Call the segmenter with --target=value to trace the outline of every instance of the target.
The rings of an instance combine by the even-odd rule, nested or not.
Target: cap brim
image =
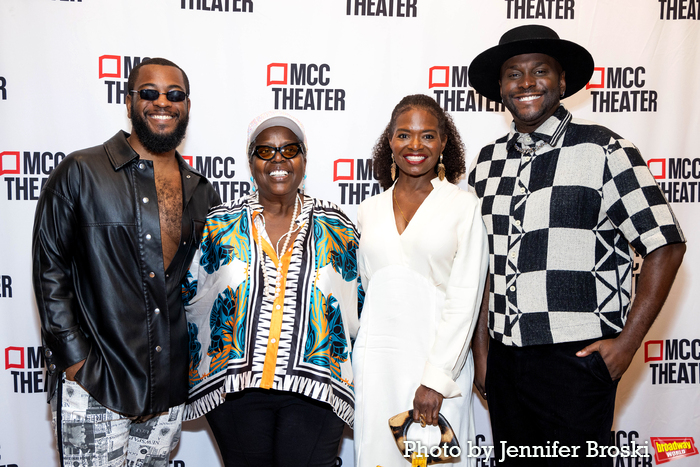
[[[280,111],[269,111],[255,118],[249,126],[246,147],[246,151],[255,140],[260,133],[269,128],[276,127],[283,127],[291,130],[303,144],[306,149],[308,147],[305,132],[303,125],[292,116]]]

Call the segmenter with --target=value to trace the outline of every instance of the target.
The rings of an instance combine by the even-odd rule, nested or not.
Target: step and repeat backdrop
[[[1,0],[0,13],[0,466],[41,467],[57,465],[38,322],[32,290],[30,252],[33,215],[39,193],[52,170],[72,151],[102,143],[120,129],[131,131],[124,103],[130,69],[146,57],[166,57],[184,68],[191,82],[191,117],[187,136],[179,152],[211,181],[225,202],[250,192],[251,181],[244,149],[248,124],[254,116],[271,109],[285,109],[305,123],[309,144],[306,189],[311,195],[338,203],[354,220],[359,202],[381,191],[370,166],[371,149],[383,130],[396,103],[406,94],[423,93],[432,97],[452,115],[467,147],[468,164],[486,143],[506,133],[511,117],[504,107],[482,97],[469,86],[466,73],[473,57],[497,43],[502,33],[516,25],[541,23],[589,49],[595,60],[596,72],[587,87],[563,103],[575,116],[604,124],[639,146],[689,238],[687,253],[670,297],[619,386],[616,418],[612,434],[617,446],[644,445],[649,455],[618,459],[616,466],[653,466],[672,460],[677,467],[699,465],[696,444],[700,439],[700,279],[698,275],[700,214],[700,0],[69,0]],[[205,420],[184,423],[182,440],[170,463],[176,467],[209,467],[222,465]],[[492,444],[486,406],[482,400],[473,396],[481,446]],[[348,429],[339,453],[343,465],[353,465],[352,432]],[[492,458],[478,457],[477,466],[495,465]]]

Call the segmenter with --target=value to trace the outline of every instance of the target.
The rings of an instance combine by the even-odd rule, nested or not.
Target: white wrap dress
[[[354,439],[356,465],[363,467],[398,467],[410,465],[410,459],[403,458],[396,445],[388,425],[388,419],[411,408],[416,389],[422,384],[439,392],[445,397],[440,411],[452,426],[462,448],[475,436],[471,406],[474,368],[470,345],[477,318],[489,261],[487,239],[477,197],[435,177],[432,181],[433,188],[401,235],[397,231],[392,205],[393,188],[363,202],[358,209],[358,227],[361,233],[358,255],[358,268],[366,295],[353,356],[353,369],[355,377],[356,407]],[[409,432],[409,440],[415,432],[423,442],[437,447],[440,438],[437,428],[422,429],[415,423]],[[465,452],[453,465],[472,465]]]

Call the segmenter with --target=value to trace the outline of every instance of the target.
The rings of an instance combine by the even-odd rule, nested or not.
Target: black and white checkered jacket
[[[535,131],[529,134],[518,133],[512,123],[509,134],[484,147],[470,169],[468,183],[481,201],[482,215],[489,235],[490,269],[489,327],[492,337],[507,345],[522,346],[577,341],[619,333],[624,325],[631,298],[634,250],[642,256],[667,244],[684,242],[685,238],[673,213],[636,147],[606,128],[592,123],[572,118],[571,114],[562,106]],[[532,155],[522,154],[515,146],[538,148]]]

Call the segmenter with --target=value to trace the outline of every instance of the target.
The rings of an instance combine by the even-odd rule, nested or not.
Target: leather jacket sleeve
[[[64,371],[67,367],[87,358],[91,345],[81,330],[76,311],[80,305],[76,296],[72,269],[73,246],[71,240],[76,238],[75,232],[78,224],[68,190],[69,186],[61,187],[47,185],[43,191],[38,202],[35,217],[32,246],[33,264],[33,282],[37,305],[41,321],[42,335],[46,350],[47,367],[51,373]]]

